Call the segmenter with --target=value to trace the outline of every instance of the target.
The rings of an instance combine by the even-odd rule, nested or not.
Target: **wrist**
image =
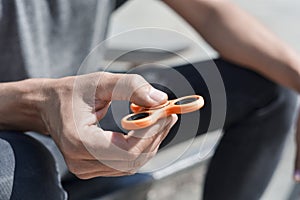
[[[48,98],[47,91],[51,89],[50,85],[51,79],[29,79],[23,81],[8,83],[2,83],[0,89],[2,94],[4,94],[1,98],[2,105],[0,105],[0,112],[2,116],[0,118],[0,128],[7,130],[36,131],[40,133],[47,134],[47,129],[42,119],[43,107]]]
[[[30,120],[34,120],[30,123],[35,125],[32,127],[33,131],[37,131],[37,132],[45,134],[49,134],[46,121],[44,120],[45,112],[47,112],[47,106],[51,106],[49,105],[56,103],[52,101],[51,100],[54,94],[54,87],[55,83],[54,79],[27,79],[29,80],[25,80],[23,85],[21,88],[21,96],[23,105],[21,106],[25,108],[24,111],[25,117]]]

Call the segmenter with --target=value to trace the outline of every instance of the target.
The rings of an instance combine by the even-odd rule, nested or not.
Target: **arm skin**
[[[188,22],[211,46],[217,50],[222,57],[247,67],[282,85],[286,86],[300,92],[300,60],[298,55],[289,47],[253,18],[229,1],[225,0],[163,0]]]
[[[259,73],[269,79],[282,85],[290,88],[300,93],[300,60],[299,55],[253,18],[239,8],[228,0],[162,0],[172,8],[188,22],[211,46],[217,50],[222,57],[239,64]],[[294,177],[296,181],[300,182],[300,115],[298,115],[297,129],[296,133],[297,151],[295,166],[295,172]]]
[[[167,95],[164,93],[155,89],[141,77],[137,75],[115,74],[101,72],[79,76],[67,77],[60,79],[30,79],[22,81],[9,83],[0,83],[0,130],[10,130],[33,131],[49,135],[51,136],[62,153],[69,169],[73,173],[78,177],[82,179],[87,179],[100,176],[121,176],[135,173],[143,165],[156,154],[161,143],[177,119],[176,114],[160,120],[154,125],[141,130],[131,131],[126,135],[120,133],[104,130],[97,126],[97,122],[104,117],[112,100],[127,100],[146,107],[157,106],[167,101]]]
[[[45,96],[42,95],[41,89],[45,90],[47,89],[42,87],[47,80],[45,79],[29,79],[27,80],[0,84],[0,114],[0,130],[10,130],[31,131],[35,131],[40,133],[47,134],[47,132],[42,121],[39,110],[41,103],[45,101]]]

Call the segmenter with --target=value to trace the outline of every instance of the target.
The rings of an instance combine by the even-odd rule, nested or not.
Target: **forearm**
[[[228,1],[224,0],[214,0],[210,1],[202,0],[164,0],[169,5],[190,23],[205,39],[208,43],[218,51],[221,56],[232,61],[243,65],[267,77],[276,82],[296,90],[300,93],[300,61],[299,57],[295,52],[259,23],[256,20]]]
[[[31,131],[35,131],[43,133],[46,133],[46,130],[43,124],[41,116],[39,109],[40,104],[45,101],[45,96],[42,92],[42,88],[45,82],[43,79],[29,79],[29,80],[7,83],[1,83],[0,86],[0,130],[12,130]]]

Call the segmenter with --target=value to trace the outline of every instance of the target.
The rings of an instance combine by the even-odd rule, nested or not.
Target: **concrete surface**
[[[194,44],[199,45],[205,49],[206,55],[199,56],[199,51],[204,52],[198,49],[191,51],[185,56],[192,60],[197,60],[215,56],[215,52],[182,20],[178,17],[164,5],[161,2],[153,0],[132,0],[126,5],[114,14],[109,35],[112,36],[123,31],[143,27],[162,27],[177,31],[183,34],[192,40]],[[253,15],[285,41],[295,48],[298,51],[300,51],[300,25],[299,27],[300,14],[299,10],[300,6],[300,0],[232,0]],[[205,166],[196,168],[174,177],[170,180],[165,180],[155,186],[149,193],[149,199],[187,199],[192,200],[200,199],[201,193],[201,185],[203,182],[203,175],[205,172]],[[279,166],[262,200],[282,200],[289,199],[290,193],[294,188],[294,184],[292,178],[292,174],[294,154],[294,149],[293,134],[291,134],[287,142],[285,150]],[[162,191],[168,191],[163,194]]]

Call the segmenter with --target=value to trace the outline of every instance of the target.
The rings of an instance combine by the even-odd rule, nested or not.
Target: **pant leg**
[[[0,163],[0,178],[1,182],[0,187],[0,199],[29,199],[47,199],[51,200],[56,199],[66,199],[66,195],[60,184],[60,180],[53,157],[50,153],[41,143],[29,136],[19,132],[14,132],[2,131],[0,134],[0,152],[1,156]]]
[[[296,96],[293,92],[274,83],[251,71],[220,59],[214,60],[214,64],[208,61],[180,66],[173,68],[188,81],[195,93],[203,96],[205,100],[205,107],[200,110],[200,120],[197,135],[202,134],[217,128],[224,128],[224,134],[211,161],[206,179],[204,193],[204,200],[215,200],[221,199],[238,200],[251,200],[258,199],[263,193],[275,169],[280,158],[282,148],[286,137],[293,124],[294,112],[296,109]],[[171,98],[177,96],[172,92],[172,88],[179,88],[179,95],[189,95],[191,91],[181,84],[180,77],[170,69],[154,68],[148,67],[135,69],[132,73],[138,73],[158,88],[168,93]],[[226,119],[223,127],[221,122],[211,122],[212,110],[224,105],[222,102],[215,101],[212,97],[217,98],[222,96],[222,91],[215,90],[211,90],[205,81],[216,77],[210,69],[216,64],[224,83],[226,94]],[[178,127],[182,125],[180,119],[173,128],[162,145],[166,145],[176,138]],[[186,131],[184,134],[188,139],[194,135]],[[195,121],[189,121],[190,126]],[[209,72],[202,75],[201,72]],[[208,76],[204,80],[203,76]],[[177,143],[184,138],[180,138]]]
[[[275,84],[248,70],[242,69],[227,62],[220,60],[216,62],[223,77],[227,94],[228,103],[227,110],[227,118],[224,130],[224,135],[211,161],[207,174],[204,192],[204,200],[211,200],[219,199],[230,200],[255,200],[260,198],[268,184],[277,165],[280,159],[282,148],[287,135],[291,130],[294,120],[294,115],[296,110],[297,98],[296,94],[289,90]]]
[[[10,145],[6,140],[0,139],[0,187],[0,199],[6,200],[10,199],[12,191],[13,185],[14,171],[15,165],[14,154],[12,149]]]

